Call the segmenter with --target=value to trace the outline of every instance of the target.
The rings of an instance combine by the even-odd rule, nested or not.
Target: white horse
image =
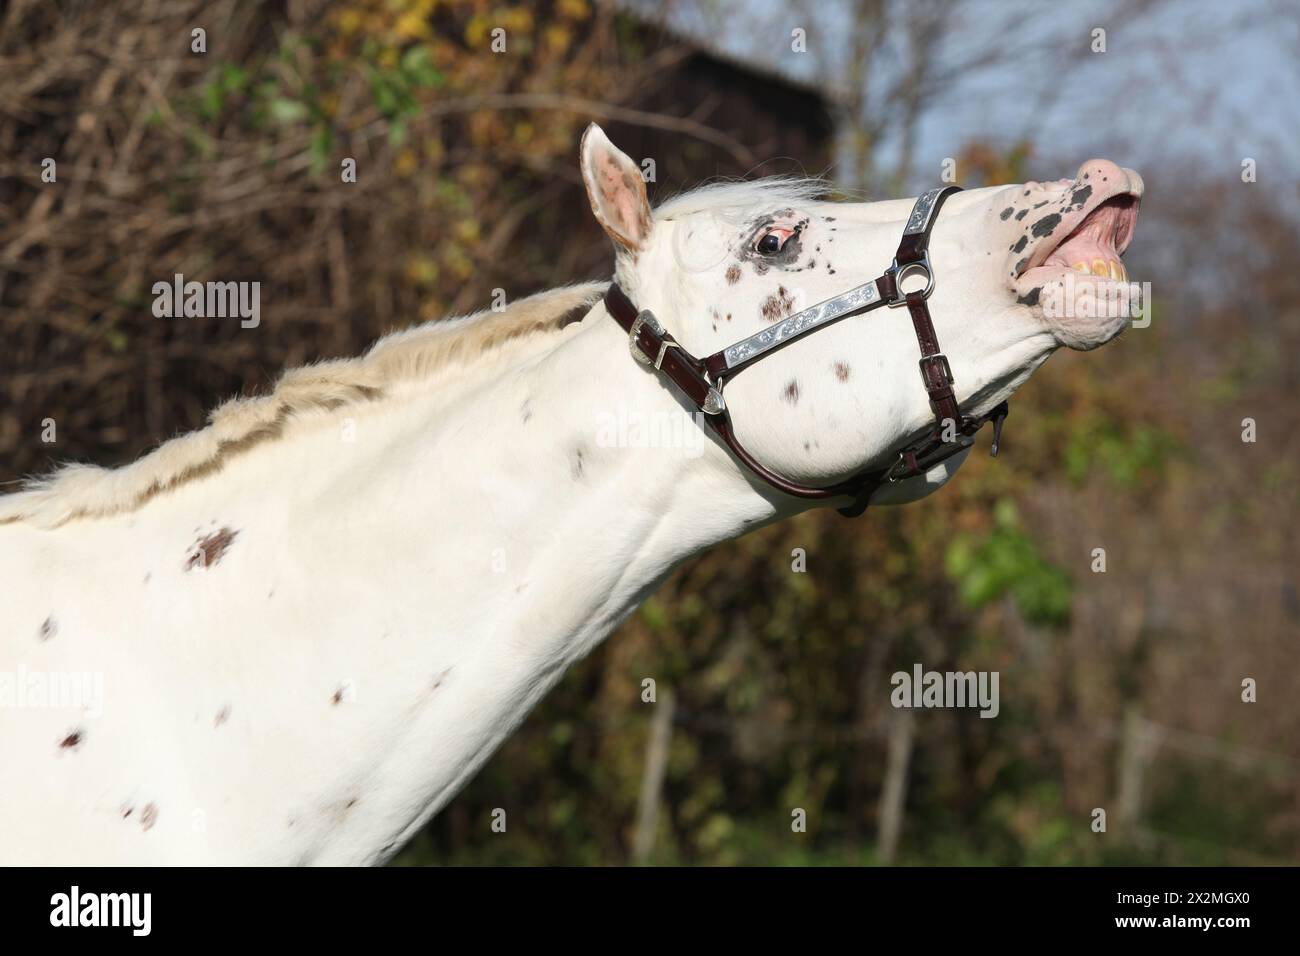
[[[232,400],[211,413],[210,423],[115,471],[74,464],[0,501],[0,864],[373,864],[385,861],[465,784],[562,674],[620,624],[684,558],[809,506],[760,482],[701,427],[665,379],[630,357],[627,337],[601,304],[604,283],[545,291],[499,311],[425,325],[381,339],[365,356],[288,371],[268,397]],[[764,181],[708,186],[651,209],[638,167],[594,125],[583,138],[580,161],[595,216],[614,241],[616,282],[698,356],[880,275],[891,259],[912,202],[826,204],[808,182]],[[1075,180],[969,190],[948,199],[929,244],[937,285],[929,305],[964,408],[977,415],[1007,398],[1059,345],[1090,349],[1116,336],[1126,319],[1086,309],[1044,310],[1043,293],[1078,275],[1077,296],[1097,295],[1124,274],[1118,261],[1131,236],[1141,178],[1107,161],[1088,161]],[[739,439],[766,467],[800,482],[827,485],[889,457],[932,422],[907,309],[883,309],[838,321],[751,368],[726,391]],[[874,494],[874,505],[916,499],[936,490],[960,464],[961,456]]]

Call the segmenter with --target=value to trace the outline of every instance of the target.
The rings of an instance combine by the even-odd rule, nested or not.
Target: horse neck
[[[317,861],[372,862],[393,851],[455,793],[571,664],[599,643],[685,558],[774,517],[775,511],[662,384],[628,356],[626,338],[599,304],[580,325],[559,333],[559,344],[542,352],[525,349],[507,372],[427,417],[415,405],[382,454],[339,475],[296,520],[293,563],[310,562],[336,586],[306,592],[294,617],[329,622],[302,653],[331,662],[319,681],[352,680],[368,727],[337,732],[319,755],[334,769],[297,802],[344,805],[355,780],[370,781],[369,811],[322,823],[330,832],[297,835],[290,856],[310,855],[301,840],[312,839]],[[349,714],[320,700],[294,721],[327,716],[338,726]],[[377,631],[382,621],[383,655],[366,652],[357,630]],[[634,426],[657,423],[660,441],[639,441]]]
[[[465,437],[465,447],[453,450],[462,470],[429,501],[431,526],[466,520],[473,524],[472,536],[491,548],[495,577],[488,589],[545,591],[552,606],[569,608],[570,623],[584,630],[595,620],[613,622],[628,614],[654,585],[685,558],[775,517],[777,511],[661,380],[630,358],[626,336],[598,304],[573,334],[555,348],[528,360],[494,387],[468,400],[438,431]],[[588,637],[603,637],[608,627]],[[586,644],[568,650],[584,653]]]
[[[413,832],[472,774],[568,667],[606,637],[685,558],[773,517],[774,510],[665,388],[629,357],[625,337],[599,304],[557,347],[532,359],[454,409],[422,444],[438,463],[439,484],[416,507],[403,507],[402,524],[427,528],[444,560],[442,570],[402,591],[405,617],[434,623],[403,664],[422,657],[430,674],[445,674],[438,724],[423,760],[400,759],[412,778],[397,785],[399,791],[424,794],[429,803],[394,843]],[[410,577],[395,567],[387,571],[396,579]],[[394,716],[404,720],[406,703],[399,703]],[[658,424],[656,442],[645,428]]]

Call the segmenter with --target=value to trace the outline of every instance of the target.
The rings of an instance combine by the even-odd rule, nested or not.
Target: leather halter
[[[610,285],[604,299],[608,311],[628,334],[631,353],[636,360],[659,371],[703,414],[706,422],[741,463],[771,486],[794,497],[815,500],[851,497],[854,503],[838,510],[850,518],[863,513],[872,494],[884,484],[922,475],[939,463],[973,445],[975,435],[989,420],[995,424],[991,455],[996,456],[1008,405],[1004,401],[980,417],[963,415],[953,389],[953,376],[947,358],[940,349],[926,300],[934,288],[935,278],[928,256],[928,239],[944,201],[961,187],[949,186],[930,190],[916,199],[892,265],[878,278],[797,313],[703,359],[696,358],[671,336],[648,310],[638,310],[616,282]],[[936,419],[928,435],[902,448],[887,467],[866,470],[826,488],[799,484],[773,472],[756,460],[737,439],[722,392],[727,382],[740,371],[788,343],[846,317],[871,311],[883,306],[908,308],[920,350],[919,370]],[[901,287],[904,278],[924,276],[925,288],[905,294]]]

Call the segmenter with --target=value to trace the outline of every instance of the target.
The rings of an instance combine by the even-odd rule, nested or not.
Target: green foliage
[[[246,91],[249,83],[249,71],[238,64],[225,63],[218,66],[215,76],[200,87],[199,107],[200,113],[205,120],[212,121],[219,117],[233,97],[241,95]]]
[[[286,32],[275,52],[249,64],[219,63],[209,79],[199,87],[197,95],[183,94],[178,106],[210,125],[231,111],[247,105],[253,128],[306,130],[311,173],[317,176],[331,166],[337,137],[331,104],[337,101],[342,87],[350,81],[350,71],[322,59],[316,39]],[[359,62],[375,108],[387,123],[389,143],[398,147],[406,141],[409,122],[420,112],[420,90],[442,90],[446,84],[445,75],[436,68],[428,45],[413,43],[395,57],[382,57],[379,43],[367,39]]]
[[[373,100],[380,113],[389,121],[389,142],[395,147],[406,141],[408,121],[419,112],[418,90],[423,89],[442,89],[445,85],[443,74],[434,67],[429,49],[422,45],[412,46],[402,54],[396,66],[386,68],[375,61],[375,45],[368,44],[363,55],[366,62],[365,72]]]
[[[1019,529],[1014,506],[1010,501],[1004,500],[997,503],[994,529],[985,535],[962,534],[955,537],[945,556],[945,567],[948,575],[957,583],[962,600],[971,608],[980,608],[1010,592],[1022,613],[1032,624],[1059,625],[1066,623],[1070,615],[1072,585],[1069,576],[1043,559],[1029,537]]]
[[[1144,480],[1159,478],[1171,458],[1179,449],[1178,441],[1158,426],[1143,423],[1128,425],[1094,414],[1072,430],[1064,454],[1064,463],[1068,477],[1076,484],[1081,484],[1093,468],[1100,468],[1111,481],[1123,488],[1132,488]]]

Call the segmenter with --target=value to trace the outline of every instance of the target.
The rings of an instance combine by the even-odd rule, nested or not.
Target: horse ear
[[[614,146],[600,127],[594,123],[589,125],[583,135],[580,149],[582,174],[594,215],[619,248],[632,252],[640,251],[654,223],[641,172],[632,159]]]

